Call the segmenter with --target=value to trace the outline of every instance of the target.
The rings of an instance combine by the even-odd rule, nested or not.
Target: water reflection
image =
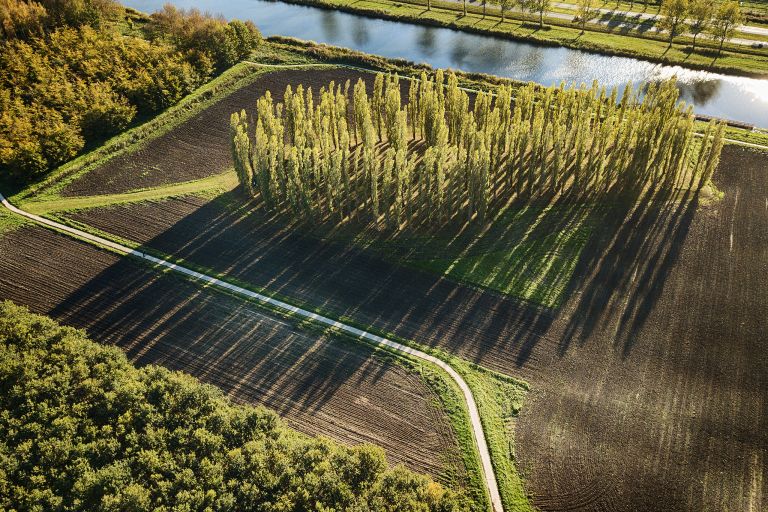
[[[465,67],[465,62],[471,54],[471,49],[462,34],[460,36],[455,38],[454,45],[451,47],[450,52],[451,59],[457,69]]]
[[[360,47],[365,46],[369,41],[369,37],[367,23],[364,18],[356,18],[352,23],[352,39],[357,46]]]
[[[681,97],[687,101],[696,104],[706,104],[717,95],[721,87],[721,82],[717,80],[713,80],[705,80],[690,82],[678,82],[678,88],[681,93]]]
[[[431,27],[421,27],[417,39],[417,46],[425,56],[430,57],[435,54],[435,50],[436,36],[435,29]]]
[[[768,127],[768,80],[750,79],[689,70],[675,66],[663,66],[632,58],[613,57],[554,47],[545,47],[486,36],[392,21],[368,19],[351,14],[264,0],[172,0],[179,7],[193,7],[222,14],[229,18],[237,17],[254,21],[265,35],[284,35],[351,48],[368,53],[426,63],[436,67],[450,67],[471,72],[483,72],[547,85],[591,83],[595,79],[607,87],[623,87],[629,81],[635,86],[676,75],[683,98],[693,103],[697,113],[720,117]],[[125,4],[146,12],[158,10],[167,0],[124,0]]]
[[[321,24],[324,30],[325,35],[326,39],[335,40],[339,38],[339,29],[337,17],[333,11],[326,10],[321,13]]]

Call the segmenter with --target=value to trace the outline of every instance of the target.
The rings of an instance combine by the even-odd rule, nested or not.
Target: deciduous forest
[[[216,388],[201,384],[190,376],[151,365],[138,370],[129,363],[121,350],[92,342],[80,331],[63,326],[7,301],[0,303],[0,442],[0,510],[101,510],[142,511],[150,510],[277,511],[336,510],[377,511],[451,511],[463,509],[461,498],[437,484],[401,467],[388,468],[382,449],[367,445],[345,447],[327,439],[312,438],[287,428],[275,414],[263,408],[234,405]]]

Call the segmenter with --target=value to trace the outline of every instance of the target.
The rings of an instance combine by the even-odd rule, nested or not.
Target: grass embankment
[[[0,238],[4,235],[20,227],[26,223],[25,219],[11,213],[4,208],[0,206]]]
[[[418,3],[395,2],[388,0],[289,0],[296,3],[342,10],[375,17],[438,26],[542,44],[555,45],[607,54],[639,58],[655,62],[741,75],[763,77],[768,76],[768,50],[753,49],[745,45],[727,44],[719,57],[712,41],[697,40],[697,52],[690,52],[690,38],[680,38],[670,48],[663,35],[646,33],[613,31],[605,25],[592,24],[584,34],[576,25],[566,20],[547,18],[545,28],[539,28],[532,18],[518,13],[510,13],[504,22],[490,10],[486,17],[482,17],[482,9],[472,5],[466,17],[462,13],[460,3],[433,1],[431,10],[425,9],[426,2]]]
[[[214,197],[219,194],[234,189],[239,183],[233,170],[227,172],[202,179],[119,194],[111,194],[77,197],[52,198],[42,201],[36,200],[22,201],[17,205],[29,212],[40,215],[60,211],[69,211],[81,209],[163,199],[173,197],[192,195],[199,195]]]

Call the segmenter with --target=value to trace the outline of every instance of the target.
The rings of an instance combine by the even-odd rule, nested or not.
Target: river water
[[[632,58],[614,57],[557,47],[550,47],[445,29],[400,22],[373,19],[351,14],[266,0],[172,0],[173,4],[185,8],[193,7],[227,17],[252,20],[266,36],[283,35],[350,48],[367,53],[425,63],[438,67],[485,73],[548,85],[564,83],[590,83],[596,79],[602,86],[623,88],[628,81],[637,86],[652,81],[677,76],[682,99],[694,105],[696,113],[748,123],[768,128],[768,80],[737,77],[656,64]],[[150,13],[161,8],[167,0],[122,0],[125,5]]]

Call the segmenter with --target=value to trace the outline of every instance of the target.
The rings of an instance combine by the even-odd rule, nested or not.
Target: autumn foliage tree
[[[245,57],[259,40],[258,32],[252,24],[225,21],[194,12],[190,13],[165,9],[164,15],[151,22],[152,39],[123,35],[116,28],[116,23],[126,15],[125,10],[113,0],[80,0],[29,2],[21,0],[0,0],[0,163],[0,177],[4,179],[29,180],[40,176],[76,155],[90,142],[98,141],[123,130],[139,115],[149,115],[175,103],[216,72]],[[164,25],[159,19],[170,20]]]
[[[203,385],[188,375],[151,365],[139,369],[132,366],[120,350],[90,341],[83,332],[66,327],[7,302],[0,302],[0,462],[0,510],[29,511],[77,510],[88,511],[185,511],[303,511],[456,512],[467,509],[462,498],[431,480],[399,466],[389,468],[382,449],[366,444],[348,448],[326,439],[309,437],[287,428],[276,414],[266,409],[233,404],[215,387]]]
[[[621,98],[594,85],[590,88],[541,88],[531,85],[520,88],[513,97],[511,86],[499,86],[495,93],[479,92],[472,107],[468,93],[459,88],[457,76],[441,72],[409,82],[407,102],[401,98],[401,79],[395,75],[377,74],[370,97],[362,80],[354,86],[331,83],[319,91],[317,104],[311,89],[288,87],[280,104],[268,92],[258,100],[255,111],[234,113],[231,120],[233,159],[246,193],[260,197],[264,208],[289,210],[296,217],[313,221],[331,218],[341,220],[357,214],[396,229],[407,224],[439,225],[450,220],[475,222],[491,218],[512,200],[526,200],[561,194],[583,197],[608,194],[635,195],[647,189],[670,189],[708,181],[721,148],[723,125],[711,124],[709,135],[701,150],[694,136],[694,118],[690,108],[678,102],[678,91],[673,81],[650,85],[641,100],[629,85]]]

